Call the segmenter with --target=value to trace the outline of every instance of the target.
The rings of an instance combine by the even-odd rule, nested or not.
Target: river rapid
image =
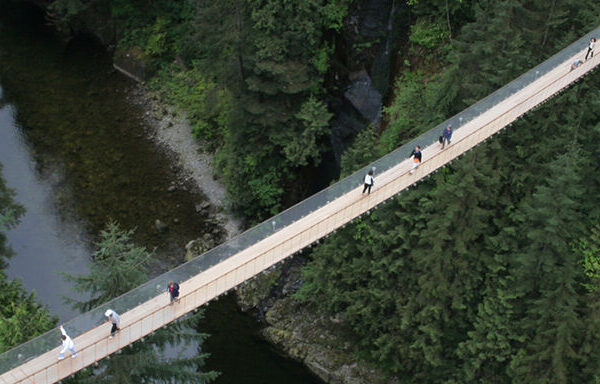
[[[63,322],[78,314],[64,302],[64,297],[79,297],[62,275],[87,273],[95,238],[108,221],[117,221],[124,229],[136,229],[134,239],[136,244],[155,250],[154,274],[183,262],[186,242],[207,233],[222,241],[226,234],[215,218],[214,209],[196,209],[207,200],[195,184],[183,177],[182,172],[174,163],[172,154],[149,138],[151,131],[144,119],[145,109],[134,101],[136,84],[113,69],[110,56],[90,39],[78,38],[67,43],[60,41],[45,25],[43,17],[34,7],[20,5],[15,8],[0,0],[0,159],[7,184],[17,192],[16,198],[27,210],[18,227],[8,233],[9,244],[15,252],[7,271],[10,278],[19,278]],[[284,358],[259,336],[260,326],[255,319],[239,310],[230,294],[219,301],[208,305],[202,331],[213,335],[201,349],[213,355],[207,360],[208,368],[223,372],[216,384],[243,383],[320,383],[301,365]],[[168,225],[168,231],[158,231],[155,224],[156,219]]]

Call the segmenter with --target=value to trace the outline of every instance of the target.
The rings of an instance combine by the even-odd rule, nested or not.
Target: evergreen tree
[[[208,355],[200,353],[192,357],[168,359],[163,356],[168,345],[188,345],[192,343],[200,345],[207,335],[196,332],[196,326],[203,313],[199,311],[160,329],[149,336],[124,348],[118,355],[110,356],[101,361],[102,368],[77,374],[73,383],[134,384],[153,382],[169,384],[178,383],[208,383],[217,377],[218,373],[212,371],[204,373],[199,371]],[[71,300],[76,308],[84,311],[97,306],[138,286],[148,280],[147,265],[152,255],[143,248],[134,246],[129,239],[134,232],[122,230],[117,223],[110,222],[100,235],[100,239],[95,245],[99,248],[94,254],[94,261],[87,276],[70,276],[77,290],[91,293],[92,297],[88,301],[78,302]]]
[[[582,301],[587,304],[582,311],[583,336],[583,341],[578,354],[579,359],[577,368],[581,373],[581,382],[598,382],[600,379],[600,350],[597,348],[600,343],[600,225],[596,224],[591,227],[589,234],[581,238],[574,244],[573,249],[583,267],[586,278],[584,279],[582,284],[588,292]]]
[[[83,276],[66,275],[66,278],[75,283],[74,290],[91,294],[91,298],[83,302],[79,302],[67,299],[76,308],[83,312],[88,311],[140,285],[148,280],[147,264],[153,256],[143,247],[136,247],[132,242],[131,237],[135,231],[131,230],[122,230],[116,222],[109,222],[106,227],[100,234],[100,239],[96,244],[97,250],[93,255],[93,262],[90,266],[90,274]]]
[[[199,2],[196,11],[196,36],[204,43],[198,44],[202,57],[200,65],[218,76],[234,95],[229,125],[225,132],[224,145],[218,155],[218,165],[235,207],[254,219],[278,212],[284,204],[289,204],[303,196],[290,186],[299,184],[294,177],[304,168],[317,166],[320,162],[321,154],[329,149],[325,146],[331,116],[322,100],[323,93],[322,84],[332,46],[325,40],[325,32],[340,28],[347,9],[347,0],[315,0],[293,3],[271,0],[253,1],[247,0],[230,3]],[[221,30],[230,25],[229,30],[215,36],[214,30]],[[209,15],[221,15],[219,19],[211,19]],[[230,12],[229,5],[233,6],[234,12]],[[292,192],[284,195],[285,190]],[[215,55],[207,56],[214,51]]]
[[[568,383],[573,374],[572,368],[577,357],[577,346],[581,336],[580,332],[582,325],[579,313],[579,298],[577,294],[577,281],[581,274],[576,258],[571,250],[570,243],[577,233],[582,233],[584,216],[577,208],[577,203],[582,193],[578,169],[580,168],[579,153],[575,148],[570,148],[568,153],[560,156],[549,166],[552,177],[548,178],[546,184],[538,187],[530,200],[525,202],[521,210],[523,214],[523,224],[520,229],[525,238],[523,250],[515,254],[516,264],[512,273],[515,277],[515,287],[518,297],[515,301],[524,311],[524,315],[519,322],[520,333],[527,338],[510,363],[514,383]]]
[[[26,293],[25,289],[18,280],[8,280],[4,272],[0,270],[0,353],[25,342],[53,328],[56,324],[57,318],[50,315],[47,307],[42,305],[36,301],[35,293]],[[59,340],[57,332],[57,344]]]

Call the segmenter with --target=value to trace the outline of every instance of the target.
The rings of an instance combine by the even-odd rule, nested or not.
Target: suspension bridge
[[[200,256],[95,309],[81,315],[66,323],[65,327],[75,342],[78,353],[76,357],[57,360],[60,343],[59,330],[53,330],[0,355],[0,384],[46,384],[57,382],[119,350],[243,283],[369,211],[486,140],[522,116],[581,79],[600,64],[600,54],[571,69],[573,63],[584,58],[590,37],[600,36],[599,27],[550,58],[460,113],[352,175]],[[104,311],[110,308],[121,314],[121,331],[113,338],[109,338],[110,325],[104,322]],[[181,288],[180,302],[172,306],[165,290],[167,281],[179,281]],[[373,166],[376,170],[376,184],[370,195],[362,195],[362,181],[365,174]],[[448,123],[455,127],[451,145],[442,150],[438,142],[439,133]],[[416,145],[422,146],[423,161],[413,174],[409,174],[411,162],[407,157]]]

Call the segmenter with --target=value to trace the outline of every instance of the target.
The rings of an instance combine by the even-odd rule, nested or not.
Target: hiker
[[[408,157],[413,159],[413,162],[412,167],[409,173],[412,175],[414,172],[415,168],[417,168],[420,164],[422,159],[422,155],[420,146],[416,146],[414,150],[412,151],[410,157]]]
[[[175,282],[171,281],[170,281],[168,285],[168,286],[167,290],[170,296],[170,304],[171,304],[175,301],[179,302],[179,284]]]
[[[442,135],[442,149],[444,149],[445,145],[450,145],[451,139],[453,132],[452,125],[450,124],[443,130]]]
[[[112,323],[111,333],[110,334],[110,338],[113,338],[115,333],[119,331],[120,329],[120,318],[118,314],[114,311],[110,309],[107,309],[105,313],[108,322]]]
[[[593,57],[594,52],[593,51],[596,40],[596,38],[592,37],[589,44],[587,54],[586,52],[585,60],[589,59],[588,58],[588,55],[590,55],[590,58],[594,58]]]
[[[364,179],[364,187],[362,193],[364,194],[367,190],[369,195],[371,190],[371,189],[374,184],[373,170],[369,170],[367,174]]]
[[[584,63],[583,62],[582,60],[576,60],[572,63],[570,71],[571,69],[571,71],[575,69],[580,66],[580,65]]]
[[[61,324],[59,328],[61,332],[62,348],[59,353],[58,360],[63,360],[64,358],[65,353],[67,349],[71,351],[72,355],[72,358],[76,357],[77,354],[74,346],[74,342],[72,340],[67,334],[63,326]]]

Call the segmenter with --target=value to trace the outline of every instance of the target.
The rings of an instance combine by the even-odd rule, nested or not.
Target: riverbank
[[[207,153],[193,136],[190,124],[182,111],[178,111],[161,100],[159,96],[139,83],[133,89],[131,95],[131,102],[138,105],[144,110],[143,118],[148,128],[148,136],[165,150],[167,154],[174,164],[182,170],[179,174],[181,184],[191,182],[199,188],[213,207],[214,214],[226,232],[227,240],[240,233],[243,227],[242,220],[228,210],[228,206],[225,187],[215,177],[213,158],[211,154]],[[196,210],[207,209],[206,205],[196,206]]]

